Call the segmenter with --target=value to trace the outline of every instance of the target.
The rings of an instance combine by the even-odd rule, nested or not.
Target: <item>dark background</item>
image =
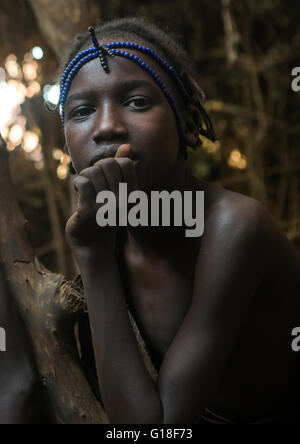
[[[220,142],[214,144],[207,141],[197,152],[190,151],[188,164],[194,175],[255,198],[264,204],[289,238],[300,252],[300,213],[299,182],[300,160],[299,136],[300,132],[299,113],[300,94],[291,89],[293,67],[300,66],[300,2],[279,0],[112,0],[108,1],[98,0],[0,0],[0,81],[13,82],[27,96],[15,110],[11,119],[0,127],[1,132],[8,142],[12,173],[20,205],[29,222],[30,232],[37,256],[49,269],[72,277],[75,271],[64,237],[64,226],[72,210],[72,196],[70,192],[70,178],[66,175],[68,159],[63,153],[64,141],[59,118],[45,109],[41,91],[30,97],[34,88],[43,87],[56,81],[59,57],[63,54],[70,36],[87,29],[87,25],[111,18],[137,15],[159,24],[181,36],[197,72],[199,82],[206,94],[205,106],[215,126]],[[38,136],[38,145],[30,153],[26,147],[26,135],[12,142],[14,124]],[[36,62],[27,55],[37,45],[44,49],[44,59]],[[9,59],[20,71],[14,75],[6,66]],[[26,73],[26,64],[31,64],[35,73],[31,79]],[[4,100],[0,88],[0,111]]]

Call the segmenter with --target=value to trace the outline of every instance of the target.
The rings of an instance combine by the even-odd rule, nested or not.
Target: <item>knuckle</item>
[[[79,188],[84,186],[88,184],[89,182],[88,178],[85,177],[80,175],[75,178],[73,183]]]
[[[111,165],[115,163],[114,158],[104,158],[106,159],[102,159],[96,162],[95,165],[100,166],[102,166]]]
[[[133,164],[131,159],[129,158],[120,158],[117,160],[119,164],[125,167],[131,167]]]
[[[101,173],[101,169],[98,167],[93,166],[81,172],[81,173],[86,180],[86,182],[90,183],[92,185],[95,180],[95,179],[99,177],[99,173]]]
[[[80,172],[79,176],[83,176],[88,175],[88,174],[92,167],[88,167],[84,169]]]

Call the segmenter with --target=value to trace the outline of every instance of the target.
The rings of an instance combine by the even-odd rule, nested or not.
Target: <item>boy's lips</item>
[[[123,152],[126,152],[126,156],[134,161],[137,160],[137,157],[131,148],[129,144],[112,144],[114,145],[110,145],[102,146],[100,149],[96,150],[91,159],[89,163],[89,167],[93,166],[97,161],[108,158],[115,158],[117,153],[121,153],[117,156],[119,157],[126,157],[122,155],[122,148],[126,146],[126,150]],[[118,149],[121,147],[121,150]]]

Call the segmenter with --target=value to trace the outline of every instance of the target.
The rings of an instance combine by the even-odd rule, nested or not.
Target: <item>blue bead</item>
[[[111,48],[111,55],[121,55],[124,57],[132,59],[142,68],[149,73],[165,95],[174,113],[179,129],[181,140],[182,138],[181,124],[174,100],[168,90],[155,71],[139,57],[128,52],[116,50],[112,48],[120,48],[120,47],[136,49],[144,53],[149,54],[163,67],[169,71],[185,96],[188,96],[179,77],[176,72],[173,66],[171,66],[157,54],[150,47],[146,47],[137,43],[126,42],[112,42],[102,45],[106,48]],[[64,115],[65,113],[64,106],[71,83],[75,75],[84,64],[98,56],[102,57],[102,53],[97,48],[93,47],[80,52],[67,66],[62,76],[59,103],[61,103],[61,117],[64,125]],[[104,69],[108,67],[105,65],[103,64]]]

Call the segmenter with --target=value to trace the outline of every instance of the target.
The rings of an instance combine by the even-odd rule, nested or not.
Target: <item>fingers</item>
[[[132,149],[130,144],[121,144],[117,152],[115,157],[115,161],[118,162],[122,172],[124,182],[126,182],[128,186],[128,193],[136,190],[138,186],[137,183],[137,179],[134,164],[130,159],[132,155]]]
[[[138,187],[137,182],[137,178],[135,168],[133,161],[128,158],[115,158],[115,161],[119,164],[120,170],[121,168],[123,178],[123,182],[127,183],[128,187],[128,193],[130,193],[133,191],[137,190]]]
[[[131,146],[128,144],[124,144],[119,147],[115,158],[109,158],[100,160],[91,167],[85,169],[80,172],[80,176],[87,178],[92,184],[93,184],[96,196],[100,191],[111,190],[118,198],[119,190],[119,184],[125,182],[128,186],[128,193],[137,190],[137,180],[134,162],[126,156],[130,155],[131,151]]]
[[[78,194],[78,204],[77,213],[82,217],[86,219],[93,218],[95,214],[96,202],[96,196],[95,191],[93,185],[90,180],[85,177],[81,176],[77,176],[74,180],[73,185]]]
[[[118,197],[119,191],[119,184],[120,182],[124,182],[124,180],[121,169],[118,163],[112,158],[107,158],[109,159],[104,159],[100,161],[99,162],[99,166],[97,165],[100,169],[101,168],[108,184],[109,189],[114,193],[116,197]]]
[[[109,186],[103,171],[100,165],[95,164],[94,166],[85,169],[80,172],[80,176],[82,176],[86,178],[91,182],[94,187],[95,195],[96,195],[101,191],[109,189]]]

